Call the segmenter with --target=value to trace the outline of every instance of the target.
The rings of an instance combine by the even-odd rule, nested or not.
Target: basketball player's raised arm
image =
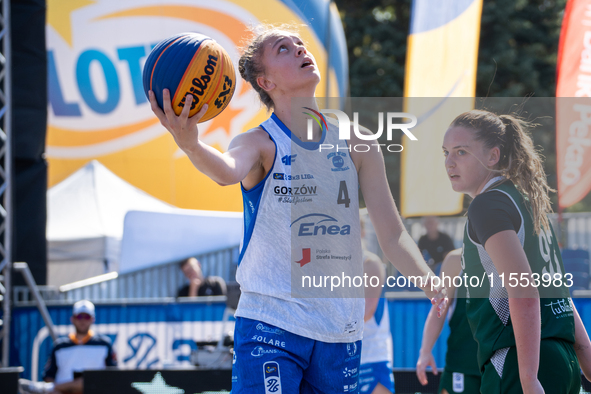
[[[165,128],[170,132],[178,146],[188,157],[197,169],[222,186],[234,184],[243,180],[255,167],[262,162],[261,146],[265,145],[265,135],[255,132],[250,132],[239,135],[233,139],[227,152],[223,153],[199,140],[198,122],[207,110],[206,104],[195,116],[189,117],[192,95],[187,95],[185,105],[180,115],[176,115],[172,109],[169,90],[165,89],[163,93],[163,110],[159,107],[152,91],[149,92],[151,108]]]
[[[424,260],[422,255],[417,246],[406,230],[399,214],[388,185],[382,153],[374,147],[366,152],[351,152],[358,172],[359,183],[369,214],[377,235],[379,243],[387,259],[406,277],[423,278],[422,289],[430,299],[437,298],[438,312],[442,310],[445,303],[447,303],[446,292],[443,288],[439,291],[431,291],[430,281],[426,280],[428,276],[435,276]],[[354,136],[351,141],[352,146],[363,142]],[[416,285],[420,285],[421,280],[416,280]]]

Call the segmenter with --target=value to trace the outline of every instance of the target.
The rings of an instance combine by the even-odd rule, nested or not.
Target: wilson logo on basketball
[[[193,95],[193,100],[191,106],[192,111],[199,102],[200,98],[204,93],[207,88],[210,81],[210,76],[215,71],[208,72],[207,66],[204,71],[206,73],[199,78],[194,78],[192,81],[192,86],[178,105],[178,107],[184,107],[187,93]],[[225,107],[232,96],[233,91],[232,87],[233,83],[232,79],[225,75],[222,90],[218,95],[214,102],[217,109]],[[210,55],[209,58],[216,61],[218,59]],[[214,68],[216,63],[212,62]]]
[[[194,78],[192,81],[192,87],[185,94],[178,106],[182,108],[185,102],[187,93],[193,95],[193,100],[191,106],[192,111],[199,102],[200,96],[203,96],[206,90],[211,79],[210,75],[214,74],[218,58],[213,56],[209,54],[207,63],[203,70],[204,74],[200,77]],[[229,79],[227,75],[225,79]]]

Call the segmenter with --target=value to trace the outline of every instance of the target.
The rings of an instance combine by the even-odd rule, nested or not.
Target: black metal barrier
[[[396,394],[437,394],[441,373],[444,371],[439,371],[438,375],[433,375],[432,372],[427,372],[428,383],[426,386],[422,386],[419,382],[414,369],[394,369],[395,391]]]
[[[187,394],[204,394],[225,393],[231,391],[232,370],[177,369],[155,370],[126,370],[109,369],[97,371],[84,371],[84,394],[135,394],[142,393],[159,394],[180,393],[182,389]],[[429,385],[423,386],[419,383],[414,370],[410,369],[394,369],[396,394],[437,394],[441,372],[436,376],[429,372],[427,374]],[[583,392],[590,392],[591,384],[583,378]],[[3,376],[0,372],[0,387],[4,388]],[[5,387],[15,387],[14,391],[9,390],[5,393],[17,393],[16,386],[9,386]],[[17,373],[14,381],[16,385]]]
[[[10,368],[0,368],[0,392],[3,394],[18,394],[18,384],[19,374],[24,371],[24,367],[12,367]]]
[[[134,394],[143,393],[158,394],[181,393],[194,394],[218,392],[230,392],[232,376],[231,370],[206,370],[193,368],[188,369],[144,370],[125,370],[109,369],[84,372],[84,394]]]
[[[184,391],[189,394],[194,394],[220,392],[227,392],[231,390],[231,370],[176,369],[156,370],[128,370],[106,369],[108,370],[90,371],[84,371],[84,394],[130,394],[147,393],[156,394],[160,393],[165,394]],[[413,370],[395,370],[395,391],[399,394],[436,394],[440,375],[435,376],[428,372],[429,385],[425,386],[420,385]]]

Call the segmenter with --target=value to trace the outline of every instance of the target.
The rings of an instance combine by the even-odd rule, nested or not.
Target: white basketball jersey
[[[261,125],[275,143],[276,153],[273,167],[262,181],[249,191],[243,189],[245,234],[237,275],[242,292],[236,315],[266,322],[302,336],[326,342],[351,342],[361,339],[364,307],[363,288],[354,278],[363,276],[361,252],[357,172],[349,154],[347,141],[338,139],[338,127],[331,123],[324,127],[321,142],[301,142],[274,114]],[[336,287],[336,277],[346,285]],[[331,144],[335,149],[327,149]]]
[[[365,324],[363,336],[361,359],[361,364],[389,361],[393,365],[393,343],[390,328],[390,322],[387,302],[385,298],[380,298],[378,305],[374,314]]]

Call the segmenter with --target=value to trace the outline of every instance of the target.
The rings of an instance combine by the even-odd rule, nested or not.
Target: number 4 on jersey
[[[350,200],[346,183],[346,181],[340,181],[339,189],[338,194],[337,200],[337,204],[344,204],[346,208],[348,208],[351,200]]]

